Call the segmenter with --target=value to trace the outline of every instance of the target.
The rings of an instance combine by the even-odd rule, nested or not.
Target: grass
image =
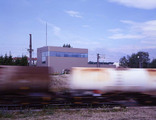
[[[58,107],[54,107],[48,106],[44,108],[43,108],[41,112],[40,113],[40,114],[45,115],[53,115],[55,111],[57,108]]]
[[[48,107],[45,107],[40,111],[24,110],[22,114],[24,114],[20,117],[31,117],[40,116],[49,115],[53,115],[55,111],[56,108],[50,106],[46,106]],[[21,113],[20,112],[20,114],[21,114]]]
[[[11,112],[4,110],[0,110],[0,118],[14,118],[15,117],[13,112]]]
[[[124,107],[118,107],[120,106],[116,107],[110,108],[111,107],[103,106],[101,112],[127,112],[127,109]]]
[[[33,117],[37,116],[37,112],[34,111],[28,108],[29,109],[20,110],[20,112],[16,112],[16,118],[22,118]]]
[[[23,110],[17,111],[19,112],[15,111],[4,110],[0,110],[0,119],[5,118],[12,118],[10,119],[17,118],[22,118],[33,117],[40,116],[49,115],[53,115],[55,111],[56,108],[52,107],[45,107],[40,111],[34,111],[28,108]]]
[[[22,118],[20,119],[25,118],[31,118],[43,116],[47,116],[56,114],[60,112],[64,112],[62,113],[70,115],[76,114],[79,114],[84,117],[92,117],[94,113],[111,112],[126,112],[127,110],[126,108],[118,107],[111,108],[108,106],[104,106],[101,108],[102,107],[95,109],[93,109],[92,106],[87,109],[88,110],[75,109],[69,110],[70,106],[66,106],[61,109],[58,109],[58,107],[47,106],[43,108],[41,108],[43,109],[39,111],[35,111],[33,110],[28,108],[23,110],[21,110],[17,112],[13,111],[1,110],[0,113],[0,119],[6,118],[17,119]]]

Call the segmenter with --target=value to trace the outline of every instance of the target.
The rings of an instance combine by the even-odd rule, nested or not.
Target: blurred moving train
[[[71,88],[76,96],[87,96],[89,95],[97,97],[97,101],[99,100],[98,98],[102,98],[102,100],[100,99],[100,102],[105,102],[123,100],[132,100],[132,99],[142,104],[155,104],[156,106],[156,69],[147,69],[117,68],[78,68],[78,67],[72,69],[71,79],[70,84],[71,84]]]
[[[120,68],[115,69],[113,68],[73,68],[71,78],[71,88],[81,90],[100,90],[103,94],[105,93],[118,91],[121,92],[135,92],[146,93],[155,94],[156,96],[156,69],[138,69]]]
[[[44,67],[40,67],[14,66],[0,66],[0,104],[27,104],[31,102],[32,103],[40,103],[41,99],[41,97],[43,98],[49,96],[47,95],[49,90],[48,87],[50,79],[49,77],[48,68]]]
[[[24,105],[31,104],[42,104],[65,103],[71,103],[80,104],[84,103],[89,104],[105,103],[105,102],[129,99],[134,99],[140,103],[156,103],[156,69],[133,69],[125,68],[127,69],[119,68],[88,68],[78,67],[72,68],[71,76],[69,82],[70,86],[68,90],[56,92],[57,91],[50,91],[49,88],[50,81],[49,72],[48,68],[44,67],[33,67],[11,66],[0,66],[0,104],[20,104]]]

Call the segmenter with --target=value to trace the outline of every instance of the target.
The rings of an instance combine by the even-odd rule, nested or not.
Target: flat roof
[[[43,47],[37,48],[38,50],[41,49],[47,49],[49,51],[64,52],[75,52],[84,53],[88,53],[88,49],[82,48],[70,48],[66,47],[52,46],[45,46]]]

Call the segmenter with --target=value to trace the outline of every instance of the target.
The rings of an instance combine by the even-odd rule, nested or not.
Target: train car
[[[43,98],[46,98],[48,95],[50,79],[49,76],[49,71],[47,67],[37,67],[19,66],[0,66],[0,104],[6,103],[4,104],[21,103],[26,104],[29,102],[34,102],[34,103],[39,101]]]
[[[57,91],[53,88],[50,87],[51,82],[55,82],[52,84],[56,85],[55,81],[50,79],[49,74],[49,69],[46,67],[31,67],[25,66],[27,67],[19,66],[0,66],[0,105],[7,104],[5,105],[14,104],[20,104],[24,105],[31,104],[55,104],[74,103],[78,104],[83,103],[89,104],[100,103],[106,103],[112,100],[119,100],[135,98],[141,103],[148,102],[150,103],[151,101],[155,103],[156,99],[156,69],[132,69],[126,68],[127,69],[120,68],[122,69],[116,68],[88,68],[78,67],[72,68],[72,73],[71,73],[69,82],[70,86],[63,91]]]
[[[76,67],[72,69],[72,72],[70,80],[70,84],[73,96],[102,96],[106,98],[119,99],[123,99],[127,97],[133,97],[138,99],[139,100],[144,100],[148,98],[151,98],[152,100],[156,98],[156,69],[139,69],[121,68],[88,68]]]

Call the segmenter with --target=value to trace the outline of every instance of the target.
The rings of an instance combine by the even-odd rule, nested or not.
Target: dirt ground
[[[110,109],[105,108],[101,108],[77,109],[58,109],[48,110],[44,110],[40,112],[34,112],[28,113],[26,112],[22,114],[18,114],[13,116],[10,118],[0,118],[0,119],[7,120],[15,119],[16,120],[156,120],[156,107],[139,107],[121,108],[116,108],[118,107]]]
[[[62,75],[55,75],[51,76],[51,83],[49,87],[50,87],[50,91],[56,91],[54,92],[63,91],[69,89],[69,84],[70,74],[64,74]]]

